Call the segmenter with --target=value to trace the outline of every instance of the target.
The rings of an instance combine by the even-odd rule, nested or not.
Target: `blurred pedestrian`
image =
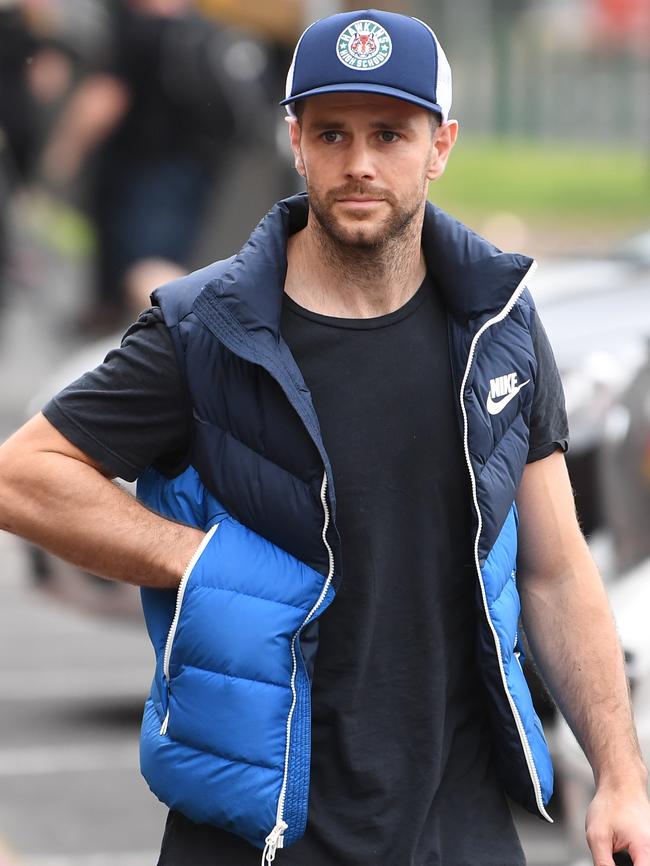
[[[79,83],[57,123],[43,158],[43,174],[50,183],[60,187],[76,176],[89,156],[93,154],[91,212],[98,238],[96,293],[92,305],[81,318],[81,328],[101,331],[115,327],[128,313],[146,306],[151,288],[186,273],[210,192],[232,139],[234,122],[222,69],[217,61],[222,47],[221,35],[216,25],[192,11],[190,0],[128,0],[114,4],[111,60]]]
[[[308,193],[280,202],[259,225],[239,254],[158,289],[148,310],[104,364],[64,390],[0,450],[0,524],[102,575],[139,584],[158,665],[143,721],[140,764],[151,789],[171,807],[158,866],[250,866],[280,859],[289,866],[426,866],[522,866],[524,860],[505,794],[546,820],[553,779],[550,755],[521,669],[520,596],[526,633],[546,680],[591,761],[598,787],[586,821],[595,864],[612,866],[612,851],[629,848],[636,866],[650,865],[650,809],[617,637],[599,575],[579,529],[564,459],[569,434],[558,370],[526,284],[535,264],[526,256],[503,253],[427,201],[429,183],[443,175],[459,129],[451,116],[451,70],[434,32],[417,18],[367,9],[324,18],[307,29],[298,43],[286,83],[290,142]],[[116,476],[138,480],[138,503],[106,480]]]
[[[29,84],[29,65],[39,47],[39,41],[29,28],[20,3],[16,2],[0,5],[0,123],[5,151],[5,160],[16,180],[27,178],[33,163],[36,143],[35,104]]]
[[[34,126],[33,101],[28,87],[27,62],[36,47],[36,41],[29,32],[18,2],[0,4],[0,303],[3,297],[9,258],[8,243],[9,202],[12,188],[27,176],[34,151]]]
[[[33,0],[4,0],[0,5],[0,296],[8,267],[9,254],[7,242],[10,198],[32,180],[41,145],[44,124],[43,109],[61,97],[68,83],[71,72],[71,59],[65,46],[56,38],[56,34],[46,32],[35,26]]]

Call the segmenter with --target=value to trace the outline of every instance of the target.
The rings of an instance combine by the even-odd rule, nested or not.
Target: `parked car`
[[[605,519],[611,533],[617,571],[622,574],[650,556],[650,338],[644,363],[627,387],[619,396],[606,415],[603,441],[600,453],[599,474],[605,509]]]
[[[599,478],[599,454],[605,435],[605,423],[608,412],[632,380],[645,359],[647,341],[650,336],[650,230],[627,241],[610,254],[599,258],[565,258],[543,263],[533,279],[532,288],[541,317],[554,350],[564,387],[570,424],[571,445],[567,460],[582,526],[588,536],[605,527],[610,513],[603,500],[604,489]]]

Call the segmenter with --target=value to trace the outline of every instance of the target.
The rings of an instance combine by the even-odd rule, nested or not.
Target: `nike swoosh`
[[[502,398],[498,401],[494,401],[491,396],[491,394],[488,394],[486,405],[488,412],[492,415],[498,414],[516,397],[522,388],[529,384],[530,380],[527,380],[516,387],[513,391]]]

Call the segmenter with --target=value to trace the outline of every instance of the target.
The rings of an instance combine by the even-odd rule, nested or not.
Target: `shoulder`
[[[152,295],[152,301],[161,310],[163,320],[168,327],[174,327],[191,313],[194,302],[204,288],[223,275],[231,265],[235,257],[233,257],[213,263],[203,268],[168,283],[155,290]]]
[[[516,338],[516,343],[529,347],[535,342],[536,322],[537,315],[534,301],[527,287],[518,287],[515,299],[511,298],[506,307],[500,310],[492,321],[497,321]]]
[[[526,323],[533,337],[536,329],[537,315],[534,299],[528,287],[526,285],[517,299],[515,308]]]

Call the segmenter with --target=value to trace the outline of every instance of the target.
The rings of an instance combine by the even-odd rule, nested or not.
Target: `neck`
[[[341,244],[325,232],[310,211],[308,223],[304,229],[288,239],[288,265],[284,291],[297,303],[311,311],[330,316],[354,318],[369,318],[388,314],[399,308],[414,295],[424,278],[426,267],[421,247],[422,219],[414,220],[415,225],[409,225],[406,232],[376,247],[361,247]]]

